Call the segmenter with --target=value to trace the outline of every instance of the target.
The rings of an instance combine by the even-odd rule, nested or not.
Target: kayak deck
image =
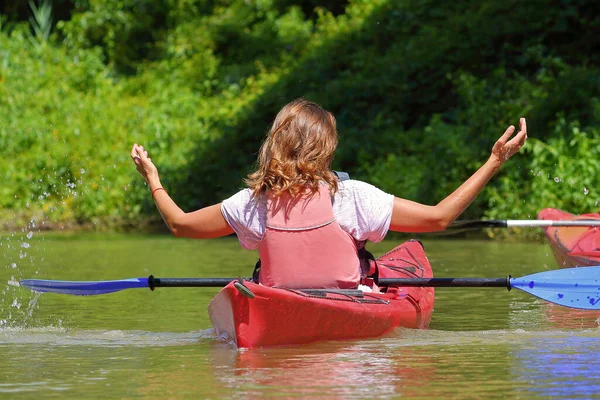
[[[240,348],[300,344],[324,340],[343,340],[372,338],[384,335],[398,327],[415,328],[427,328],[433,311],[434,289],[418,287],[393,287],[381,288],[382,293],[378,293],[375,286],[373,292],[345,291],[322,289],[303,290],[268,287],[244,280],[243,284],[255,295],[252,299],[236,288],[234,282],[230,283],[215,296],[209,306],[209,315],[217,335],[223,336]],[[420,242],[408,241],[378,259],[379,276],[387,278],[425,278],[432,277],[431,267]]]
[[[560,267],[569,268],[577,266],[594,266],[600,264],[600,231],[598,227],[547,227],[543,228],[545,236],[552,250],[555,259]],[[549,220],[600,220],[600,214],[596,213],[591,213],[579,215],[575,215],[558,209],[547,208],[542,210],[538,214],[538,219]]]

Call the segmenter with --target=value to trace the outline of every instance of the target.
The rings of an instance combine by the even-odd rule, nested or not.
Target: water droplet
[[[34,233],[31,231],[27,233],[27,238],[30,239],[33,237]]]
[[[557,183],[561,182],[561,179],[558,177],[554,177],[554,181]]]
[[[17,267],[17,264],[13,262],[13,263],[10,264],[10,266],[14,269],[18,268]]]
[[[24,243],[21,243],[21,248],[30,248],[30,244],[26,242],[22,242]]]
[[[85,169],[81,168],[80,171],[81,174],[84,174],[85,173]]]
[[[589,191],[585,186],[583,190],[584,195],[590,194],[589,193]]]

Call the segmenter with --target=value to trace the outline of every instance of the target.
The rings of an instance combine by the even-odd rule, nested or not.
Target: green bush
[[[162,173],[165,186],[182,207],[188,211],[222,200],[241,187],[243,178],[252,168],[258,148],[277,110],[299,95],[318,102],[337,116],[341,142],[333,166],[403,197],[430,204],[438,203],[485,161],[495,140],[522,115],[528,118],[530,140],[524,150],[506,165],[463,217],[533,218],[541,208],[553,206],[577,213],[596,210],[594,164],[600,117],[598,35],[597,2],[591,0],[527,2],[515,1],[354,0],[350,1],[226,0],[79,0],[54,2],[53,20],[39,25],[52,28],[49,36],[32,25],[22,8],[0,17],[0,169],[6,181],[0,191],[0,219],[28,223],[33,219],[53,227],[64,225],[115,229],[158,219],[149,195],[127,156],[133,142],[144,144]]]
[[[556,124],[553,137],[544,142],[534,138],[530,139],[518,164],[506,168],[496,187],[490,187],[487,191],[489,206],[486,215],[491,218],[503,218],[528,219],[535,218],[539,209],[547,207],[558,208],[575,213],[598,212],[600,199],[600,177],[598,173],[597,159],[600,155],[600,132],[595,128],[588,128],[583,132],[577,122],[569,122],[561,118]]]

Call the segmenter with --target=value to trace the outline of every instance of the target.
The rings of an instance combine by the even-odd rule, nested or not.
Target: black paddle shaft
[[[151,274],[148,279],[148,285],[152,291],[157,287],[223,287],[238,278],[156,278]]]
[[[505,278],[381,278],[377,281],[379,286],[385,286],[422,287],[506,287],[510,292],[511,288],[510,280],[510,275]]]
[[[461,221],[456,221],[451,224],[449,228],[454,229],[461,229],[484,228],[507,228],[508,224],[506,220],[465,220]]]
[[[377,282],[379,286],[425,287],[504,287],[511,290],[510,275],[505,278],[380,278]],[[150,274],[148,281],[148,286],[153,290],[157,287],[223,287],[233,281],[238,280],[238,278],[156,278]]]

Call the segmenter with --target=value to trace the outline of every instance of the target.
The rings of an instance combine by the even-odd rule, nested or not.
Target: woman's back
[[[340,227],[358,242],[368,241],[379,242],[384,238],[388,231],[390,223],[394,197],[367,183],[354,180],[338,181],[338,190],[331,198],[333,213],[336,220]],[[248,249],[257,249],[265,231],[267,211],[267,201],[266,196],[253,196],[251,189],[243,189],[221,203],[221,211],[226,221],[236,233],[243,248]]]
[[[357,245],[353,238],[340,228],[334,217],[329,189],[326,185],[322,185],[318,193],[294,196],[284,194],[276,197],[267,196],[265,230],[258,247],[261,263],[259,282],[267,286],[273,286],[293,288],[354,288],[358,285],[360,277],[360,264],[357,253]]]

